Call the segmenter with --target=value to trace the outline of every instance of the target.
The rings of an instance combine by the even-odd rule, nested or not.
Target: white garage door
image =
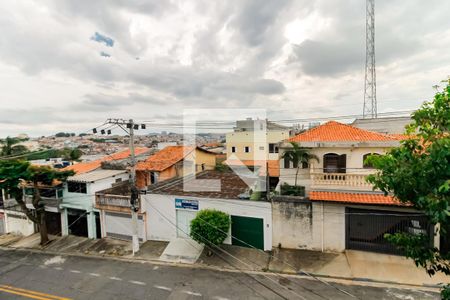
[[[190,229],[190,225],[191,221],[195,218],[196,214],[196,212],[195,211],[185,210],[178,210],[176,211],[177,223],[177,237],[184,238],[189,238]]]
[[[105,228],[106,236],[126,240],[132,240],[132,228],[131,215],[129,214],[116,213],[110,212],[105,212]],[[144,224],[143,217],[139,215],[138,220],[138,236],[140,241],[144,241]]]

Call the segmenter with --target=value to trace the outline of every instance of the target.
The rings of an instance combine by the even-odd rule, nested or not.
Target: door
[[[328,153],[324,155],[323,160],[323,172],[326,173],[346,173],[346,154],[340,155],[333,153]]]
[[[231,223],[232,245],[247,247],[251,247],[252,246],[258,249],[264,250],[264,224],[263,219],[259,218],[246,217],[238,216],[231,216]]]
[[[179,209],[177,210],[176,211],[176,215],[177,221],[176,219],[177,225],[177,237],[182,238],[190,238],[189,233],[190,235],[190,226],[191,222],[195,217],[197,212],[188,210]]]

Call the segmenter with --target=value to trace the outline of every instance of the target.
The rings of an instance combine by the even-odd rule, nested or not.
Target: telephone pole
[[[115,124],[125,131],[129,136],[129,144],[131,164],[130,165],[130,189],[131,193],[130,200],[131,217],[132,233],[132,252],[134,256],[139,250],[138,225],[138,213],[140,205],[139,200],[139,192],[136,186],[136,163],[134,141],[134,130],[138,130],[141,125],[141,129],[145,129],[145,124],[136,124],[133,119],[126,120],[120,119],[108,119],[105,123],[111,124]]]
[[[377,118],[377,110],[376,87],[375,55],[375,5],[374,0],[366,0],[366,51],[365,74],[364,100],[363,113],[363,118]]]

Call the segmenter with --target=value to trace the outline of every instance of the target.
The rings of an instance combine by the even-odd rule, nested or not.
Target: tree
[[[290,142],[292,148],[289,149],[284,152],[282,156],[283,159],[287,159],[288,161],[293,162],[294,168],[296,165],[295,184],[293,185],[297,186],[297,180],[299,169],[302,165],[304,163],[309,163],[310,160],[315,160],[319,163],[319,159],[316,155],[310,154],[306,148],[301,148],[298,144],[294,142]]]
[[[391,194],[404,203],[409,203],[416,209],[423,212],[432,225],[439,224],[435,233],[444,236],[448,236],[450,227],[450,94],[450,80],[447,80],[447,85],[443,90],[436,93],[434,100],[423,104],[420,109],[412,114],[412,124],[406,129],[411,138],[402,142],[400,146],[381,156],[372,156],[367,159],[378,170],[375,175],[369,176],[368,181],[386,194]],[[450,276],[450,253],[438,249],[430,243],[430,238],[424,234],[399,233],[391,235],[385,235],[387,239],[402,249],[407,257],[413,259],[416,265],[424,267],[431,277],[438,271]],[[446,285],[442,292],[442,298],[450,299],[450,286]]]
[[[2,144],[3,145],[1,149],[0,154],[2,156],[17,155],[28,152],[28,148],[26,146],[22,145],[16,145],[22,141],[21,139],[14,137],[9,137],[9,136],[4,139],[0,140],[0,144]]]
[[[190,236],[196,241],[203,244],[210,246],[217,246],[223,243],[228,234],[228,229],[229,231],[231,221],[229,215],[223,212],[216,210],[210,209],[206,209],[200,211],[195,218],[191,221],[190,228]]]
[[[14,198],[28,218],[33,222],[38,225],[41,238],[41,245],[46,245],[49,241],[47,230],[45,206],[42,200],[39,189],[43,187],[52,187],[55,183],[65,181],[67,177],[73,175],[74,171],[58,171],[47,166],[34,166],[26,161],[18,160],[0,160],[0,189],[3,189]],[[27,207],[23,197],[23,192],[26,187],[32,187],[33,192],[32,203],[35,213]]]
[[[71,150],[69,155],[71,160],[74,161],[74,160],[78,160],[83,154],[83,152],[79,149],[75,149]]]

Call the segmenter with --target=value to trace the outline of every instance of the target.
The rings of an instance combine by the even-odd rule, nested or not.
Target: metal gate
[[[232,226],[231,230],[232,238],[232,245],[236,245],[246,247],[250,247],[250,245],[259,249],[264,250],[264,224],[263,219],[259,218],[246,217],[236,216],[231,216]]]
[[[394,234],[392,233],[404,232],[414,234],[427,234],[430,238],[430,244],[432,241],[432,236],[433,228],[429,224],[426,217],[417,213],[409,213],[378,210],[373,210],[350,208],[346,208],[346,249],[350,249],[367,251],[394,254],[401,254],[400,250],[386,240],[384,236],[387,233]]]

